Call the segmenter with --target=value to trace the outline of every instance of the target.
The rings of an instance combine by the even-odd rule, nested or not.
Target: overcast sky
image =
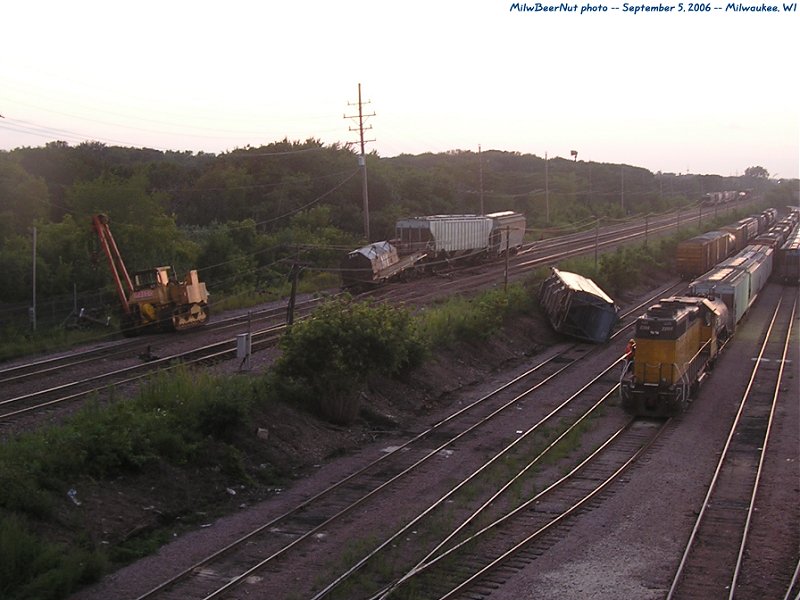
[[[361,82],[369,126],[367,148],[385,156],[483,148],[565,157],[577,149],[579,159],[642,166],[654,171],[735,175],[756,164],[781,177],[798,177],[800,167],[799,12],[760,13],[724,11],[727,1],[712,4],[710,12],[678,12],[678,2],[661,1],[676,8],[671,12],[623,12],[624,0],[608,0],[605,13],[562,12],[525,12],[511,9],[511,0],[377,0],[227,1],[140,0],[136,2],[9,0],[0,13],[0,149],[42,145],[56,139],[75,145],[87,139],[115,145],[218,153],[279,140],[317,138],[326,143],[357,141],[356,122],[342,117],[356,114],[357,86]]]

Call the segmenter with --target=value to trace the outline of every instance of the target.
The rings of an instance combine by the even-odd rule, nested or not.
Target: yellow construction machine
[[[208,322],[210,316],[206,284],[200,281],[196,270],[190,270],[184,280],[178,280],[172,268],[166,265],[136,272],[130,277],[109,227],[109,218],[104,214],[93,215],[92,223],[108,261],[122,308],[122,330],[125,335],[134,335],[146,328],[156,328],[162,331],[176,331],[199,326]]]

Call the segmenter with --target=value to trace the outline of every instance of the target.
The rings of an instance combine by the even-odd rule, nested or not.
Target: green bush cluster
[[[319,308],[309,319],[296,323],[280,343],[282,354],[275,366],[273,382],[287,398],[298,400],[310,407],[322,417],[336,423],[349,423],[357,416],[360,405],[358,392],[372,373],[396,374],[405,369],[419,364],[425,353],[425,345],[409,312],[386,305],[353,301],[349,298],[331,300]]]

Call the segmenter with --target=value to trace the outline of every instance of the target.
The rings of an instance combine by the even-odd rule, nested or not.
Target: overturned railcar
[[[551,268],[551,274],[541,285],[539,296],[540,303],[553,327],[559,333],[594,343],[603,343],[607,342],[618,319],[618,308],[610,297],[592,280],[571,272],[561,271],[556,268]]]

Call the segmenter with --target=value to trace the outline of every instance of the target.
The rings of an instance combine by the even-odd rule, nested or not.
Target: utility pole
[[[548,157],[546,151],[545,156],[545,184],[546,206],[546,224],[548,227],[550,223],[549,194],[549,189],[548,166]]]
[[[32,230],[32,305],[30,311],[30,319],[33,332],[36,332],[37,327],[36,316],[37,311],[36,300],[36,271],[37,237],[37,228],[34,226]]]
[[[623,215],[624,217],[624,210],[625,212],[624,205],[624,165],[621,165],[621,207]]]
[[[478,152],[479,164],[479,168],[480,202],[480,213],[478,214],[485,215],[484,204],[484,196],[483,173],[482,160],[481,149],[481,145],[479,144]]]
[[[375,116],[374,112],[367,115],[363,115],[363,105],[361,93],[361,85],[359,82],[358,87],[358,115],[343,115],[347,119],[358,119],[358,127],[350,127],[349,131],[358,131],[360,136],[360,148],[359,165],[362,171],[362,189],[364,220],[364,234],[367,242],[371,241],[370,235],[368,193],[367,180],[367,174],[365,148],[365,143],[375,141],[374,139],[370,140],[364,140],[364,133],[365,129],[372,129],[372,126],[364,127],[364,118]],[[349,107],[354,104],[348,103]]]

